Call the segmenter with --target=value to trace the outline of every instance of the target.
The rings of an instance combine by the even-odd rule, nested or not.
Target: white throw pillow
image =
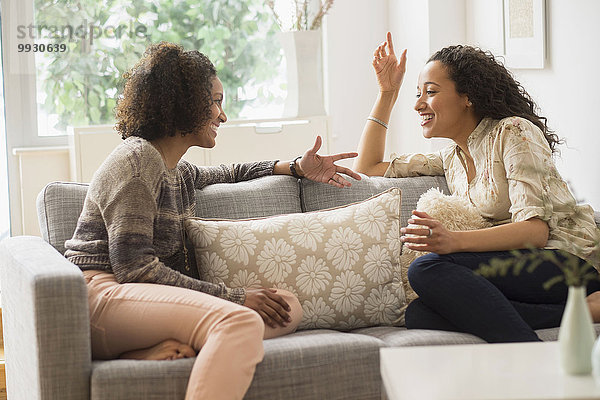
[[[297,295],[305,314],[299,328],[329,328],[347,330],[368,326],[391,325],[400,318],[404,303],[404,294],[399,262],[401,245],[399,229],[401,198],[400,188],[393,188],[364,201],[341,207],[319,211],[240,220],[224,220],[192,218],[186,220],[186,232],[193,243],[201,279],[234,287],[274,287],[288,290]]]
[[[420,196],[416,209],[419,211],[425,212],[432,218],[437,220],[447,229],[451,231],[459,231],[479,229],[493,226],[490,222],[483,218],[476,208],[466,199],[457,195],[446,195],[438,188],[431,188]],[[429,253],[410,249],[404,243],[400,259],[402,274],[402,279],[404,283],[404,291],[406,295],[407,304],[418,297],[409,284],[407,272],[410,265],[416,258]],[[409,223],[408,227],[413,228],[422,228],[422,226]]]

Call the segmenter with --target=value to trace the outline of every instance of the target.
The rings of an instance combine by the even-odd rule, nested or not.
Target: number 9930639
[[[32,44],[28,43],[19,43],[17,46],[18,52],[49,52],[47,53],[54,52],[67,52],[67,45],[64,43],[45,44],[41,43],[41,44],[36,43]]]

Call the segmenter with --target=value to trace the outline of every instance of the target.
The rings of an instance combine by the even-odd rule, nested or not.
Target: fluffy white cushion
[[[417,204],[417,210],[425,212],[430,216],[440,222],[447,229],[452,231],[469,230],[479,229],[492,226],[492,224],[481,216],[475,207],[466,199],[455,195],[449,196],[444,194],[437,188],[432,188],[422,194]],[[418,297],[409,284],[407,276],[408,266],[418,257],[428,253],[409,249],[404,243],[400,260],[404,290],[406,294],[407,304]],[[422,227],[418,225],[409,224],[408,227]]]
[[[326,210],[253,219],[235,220],[220,220],[193,218],[186,220],[186,230],[195,247],[195,254],[201,278],[213,282],[221,282],[230,287],[274,287],[288,290],[296,294],[303,308],[304,316],[299,328],[330,328],[344,330],[392,323],[400,317],[404,302],[404,293],[400,277],[399,259],[400,255],[399,227],[401,196],[399,188],[393,188],[362,202]]]

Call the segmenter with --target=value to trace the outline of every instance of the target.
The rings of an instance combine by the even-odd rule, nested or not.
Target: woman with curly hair
[[[537,114],[537,107],[525,90],[491,54],[469,46],[451,46],[436,52],[428,61],[419,75],[415,108],[420,118],[424,138],[441,137],[452,139],[455,143],[436,153],[394,155],[390,162],[383,161],[387,125],[405,73],[406,49],[397,60],[390,32],[387,41],[375,49],[373,63],[380,91],[363,132],[354,169],[365,174],[392,177],[428,175],[445,175],[451,193],[467,199],[493,227],[469,231],[451,231],[424,212],[414,211],[408,222],[425,228],[402,228],[402,240],[410,249],[431,252],[416,259],[408,269],[409,282],[419,298],[410,303],[405,318],[407,328],[435,329],[471,333],[489,342],[540,341],[534,330],[559,326],[564,309],[568,290],[565,284],[556,284],[546,291],[542,284],[563,272],[554,264],[545,260],[531,273],[485,278],[472,272],[482,264],[514,257],[510,250],[521,249],[526,254],[533,248],[546,248],[560,260],[564,259],[563,251],[579,257],[581,263],[588,262],[598,269],[600,265],[600,231],[595,225],[592,207],[578,205],[556,169],[551,156],[559,139],[547,128],[545,119]],[[593,282],[588,285],[588,304],[595,322],[600,322],[600,283]]]
[[[195,215],[195,191],[213,183],[243,181],[273,174],[295,175],[341,187],[351,185],[339,173],[361,179],[354,171],[333,164],[336,160],[357,156],[353,152],[324,157],[316,154],[322,141],[318,136],[314,146],[293,162],[269,161],[213,167],[198,167],[180,159],[191,146],[210,148],[215,147],[219,126],[227,121],[223,106],[223,87],[214,67],[207,57],[198,51],[186,51],[180,46],[164,42],[149,47],[142,58],[125,76],[125,85],[116,110],[116,128],[124,140],[109,156],[94,175],[73,238],[66,242],[66,257],[81,268],[87,283],[90,312],[93,357],[98,359],[123,358],[162,360],[197,356],[188,383],[186,399],[241,399],[249,386],[256,366],[263,356],[262,340],[292,332],[300,322],[302,311],[298,300],[292,293],[278,289],[262,288],[256,289],[230,288],[200,280],[196,268],[190,262],[185,244],[184,219]]]

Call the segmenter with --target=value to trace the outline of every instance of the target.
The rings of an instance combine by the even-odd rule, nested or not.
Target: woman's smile
[[[433,120],[434,116],[434,114],[430,113],[419,113],[419,115],[421,119],[421,126],[424,126]]]
[[[220,124],[217,124],[213,122],[213,123],[210,124],[210,126],[211,130],[215,133],[215,137],[217,135],[219,127]]]

